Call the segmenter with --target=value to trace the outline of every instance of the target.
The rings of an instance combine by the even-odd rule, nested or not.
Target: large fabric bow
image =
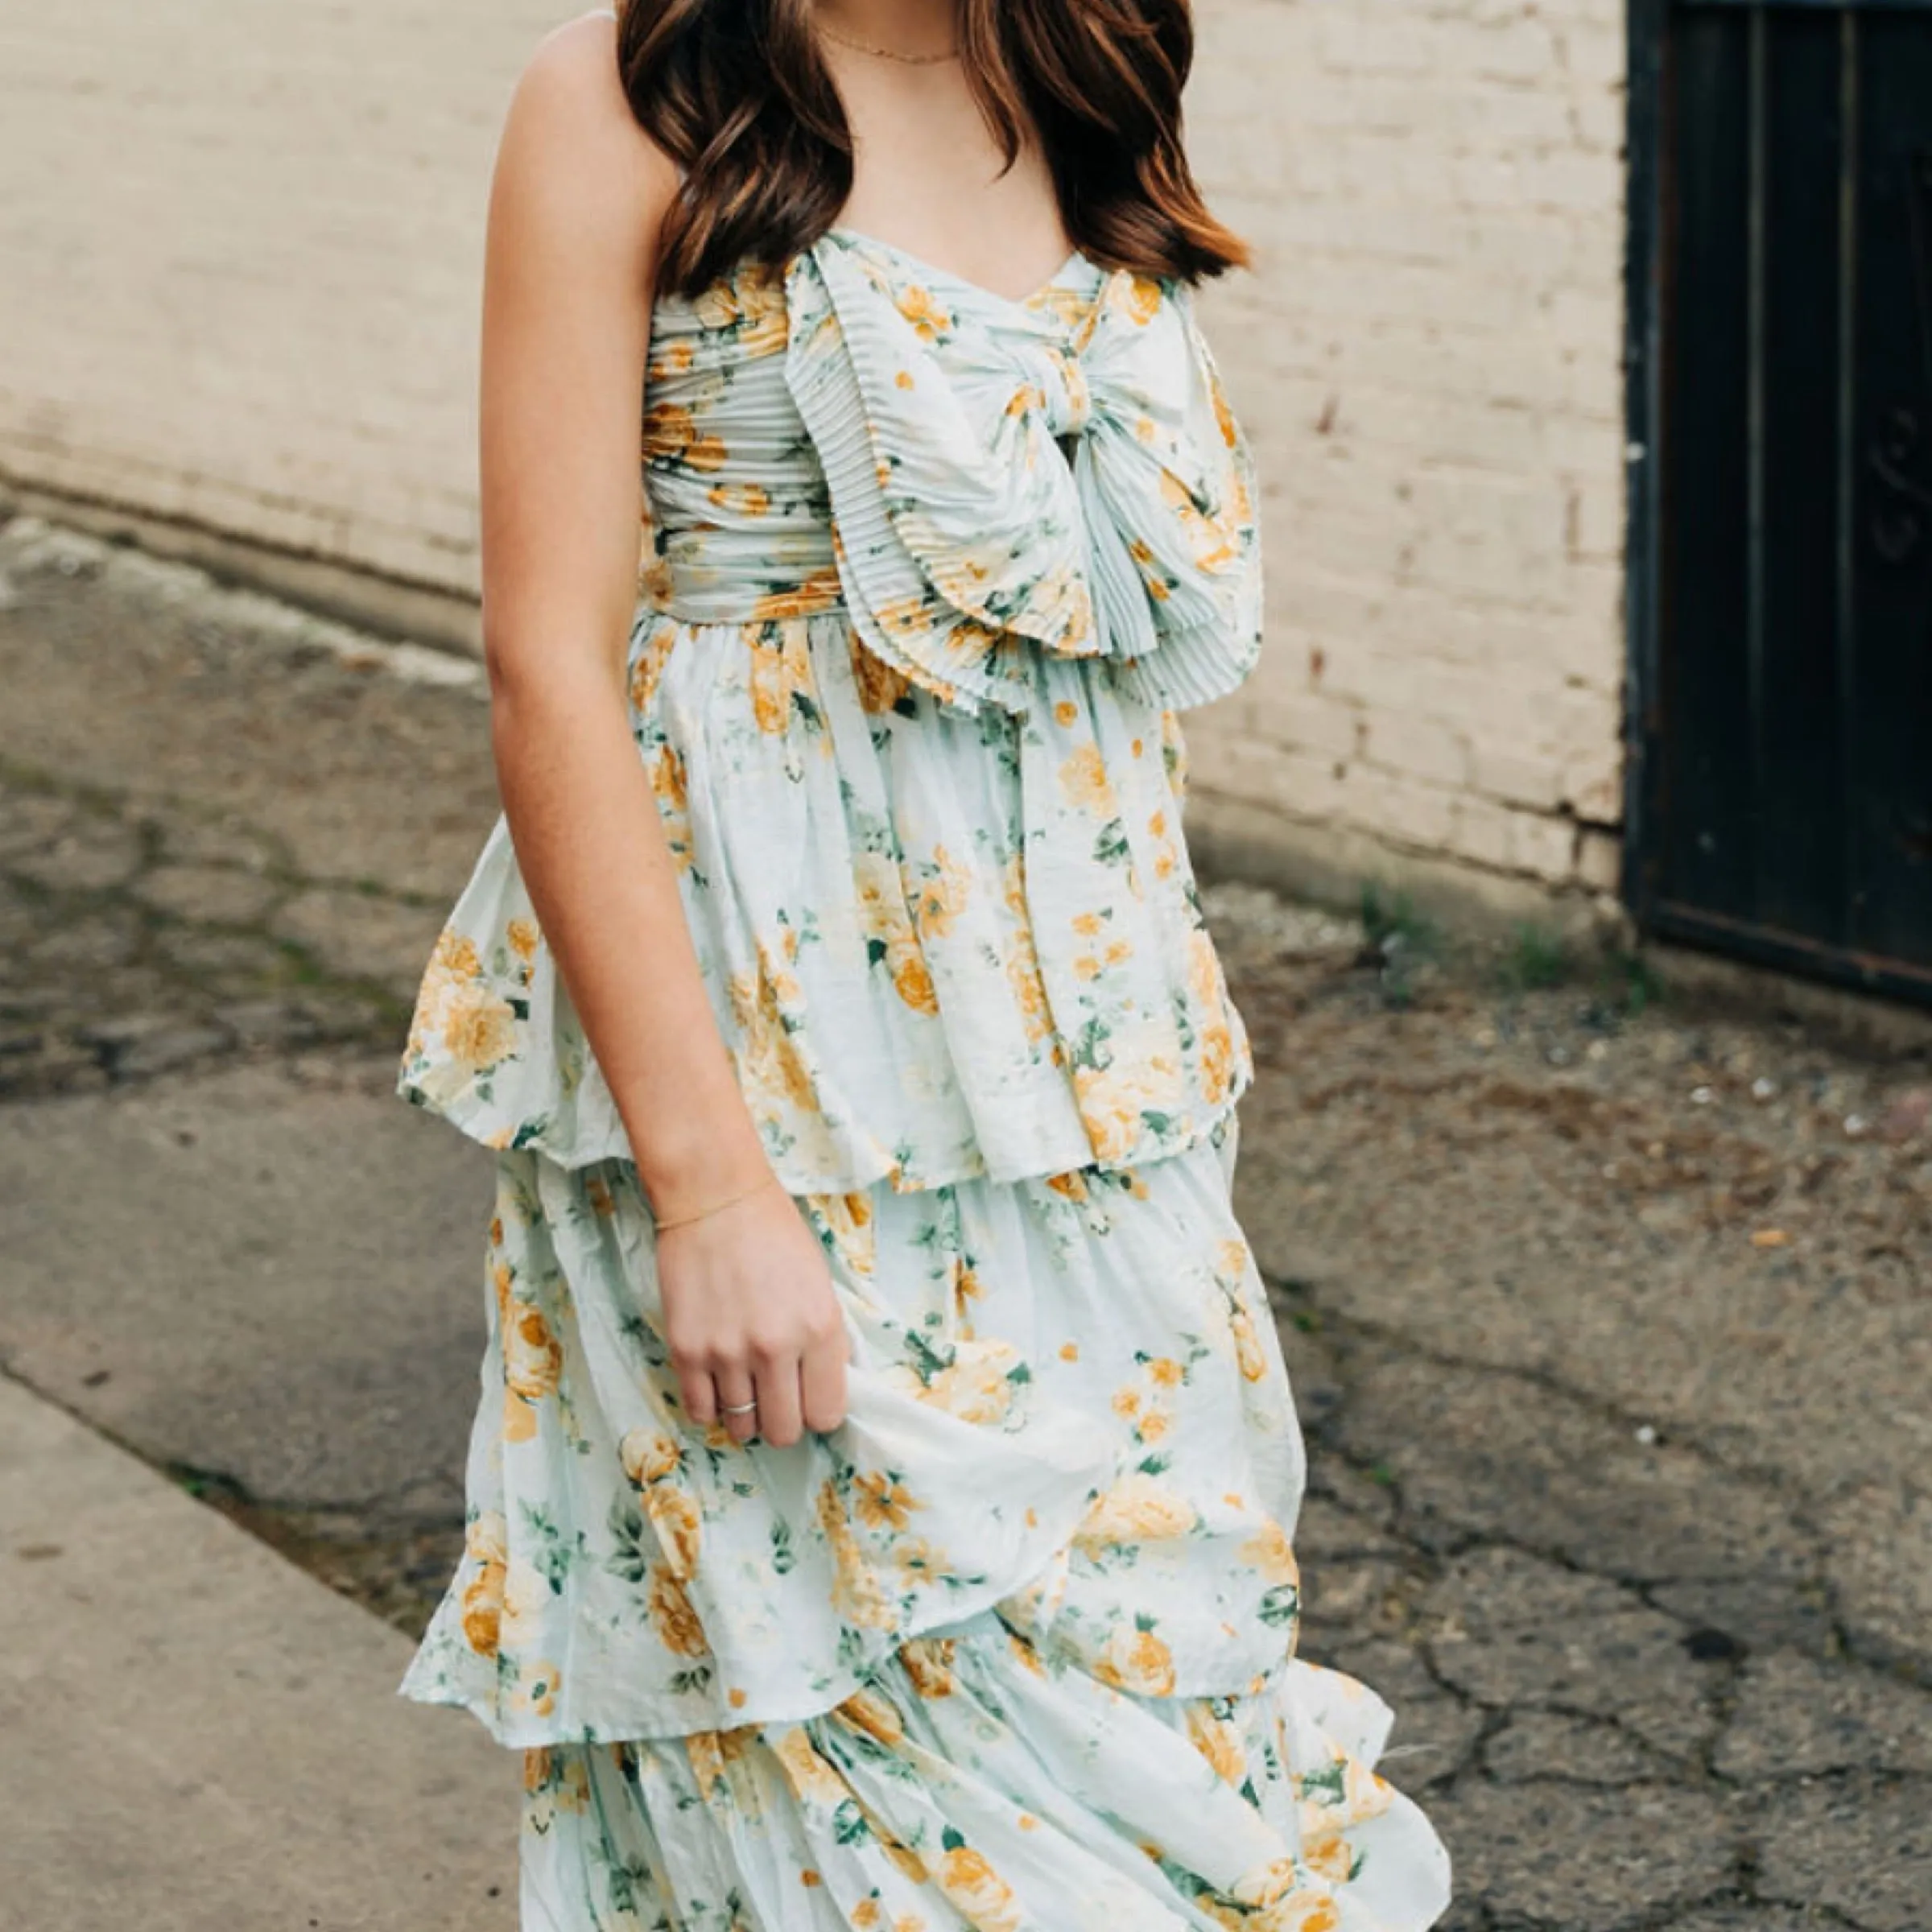
[[[1088,294],[1063,287],[1018,303],[959,282],[895,271],[834,235],[801,253],[787,268],[787,382],[824,469],[831,501],[843,592],[861,642],[914,682],[964,709],[989,701],[1018,712],[1030,705],[1031,652],[1102,658],[1129,695],[1170,707],[1203,704],[1236,687],[1256,662],[1261,636],[1261,574],[1251,454],[1231,414],[1185,285],[1100,270]]]

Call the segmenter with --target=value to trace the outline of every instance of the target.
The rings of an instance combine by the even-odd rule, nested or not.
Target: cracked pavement
[[[1236,1201],[1274,1290],[1311,1452],[1311,1491],[1296,1536],[1308,1596],[1303,1651],[1372,1682],[1398,1712],[1389,1773],[1422,1798],[1457,1862],[1459,1932],[1918,1932],[1932,1921],[1932,1027],[1879,1050],[1779,1013],[1695,1002],[1613,961],[1562,961],[1542,943],[1438,952],[1419,931],[1381,935],[1228,881],[1206,895],[1261,1070],[1244,1108]],[[17,517],[0,538],[0,1364],[404,1629],[416,1629],[453,1561],[482,1316],[480,1245],[489,1177],[477,1151],[390,1097],[394,1055],[417,972],[494,811],[480,671],[460,660],[381,643],[179,568]]]

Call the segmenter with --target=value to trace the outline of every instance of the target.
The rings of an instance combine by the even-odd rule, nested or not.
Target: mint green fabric
[[[1187,770],[1179,712],[1238,686],[1259,646],[1253,469],[1183,290],[1071,260],[1026,300],[1009,301],[846,229],[778,270],[751,267],[656,312],[642,430],[650,522],[629,663],[631,712],[715,1012],[771,1162],[826,1254],[850,1347],[850,1414],[840,1428],[778,1450],[686,1418],[666,1347],[651,1208],[498,824],[425,972],[399,1084],[497,1152],[482,1393],[469,1452],[467,1550],[403,1686],[413,1698],[464,1707],[526,1757],[523,1922],[554,1932],[1414,1932],[1444,1909],[1447,1860],[1422,1814],[1374,1771],[1392,1715],[1370,1689],[1296,1655],[1301,1596],[1292,1540],[1307,1473],[1286,1363],[1230,1192],[1251,1051],[1202,916],[1180,826]]]

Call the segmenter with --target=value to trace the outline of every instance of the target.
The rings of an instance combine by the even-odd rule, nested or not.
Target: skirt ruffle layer
[[[1252,1922],[1267,1932],[1422,1926],[1439,1907],[1443,1854],[1423,1821],[1372,1773],[1389,1714],[1368,1691],[1294,1658],[1300,1599],[1291,1539],[1305,1470],[1288,1378],[1261,1280],[1231,1208],[1233,1120],[1215,1140],[1141,1167],[1074,1170],[1038,1180],[794,1197],[821,1243],[845,1318],[850,1360],[847,1420],[783,1450],[689,1422],[664,1344],[650,1212],[627,1162],[568,1169],[532,1152],[502,1154],[489,1260],[490,1341],[470,1457],[467,1553],[404,1682],[410,1696],[469,1707],[502,1742],[532,1752],[530,1926],[785,1932],[810,1926],[1017,1932]]]
[[[1186,752],[1177,714],[1121,698],[1084,659],[1034,665],[1038,716],[1024,724],[963,716],[893,675],[857,644],[842,610],[756,622],[694,624],[642,610],[630,639],[633,723],[677,869],[683,909],[716,1018],[772,1167],[793,1192],[1039,1178],[1078,1166],[1147,1163],[1201,1142],[1253,1081],[1253,1051],[1203,916],[1182,829]],[[498,820],[424,972],[398,1079],[401,1094],[493,1148],[535,1151],[567,1167],[630,1158],[624,1127],[530,901],[506,824]]]
[[[1391,1718],[1381,1700],[1348,1678],[1285,1657],[1238,1695],[1157,1698],[1125,1692],[1043,1657],[988,1612],[956,1626],[906,1643],[833,1710],[799,1724],[745,1727],[675,1740],[538,1749],[526,1755],[522,1856],[523,1924],[551,1932],[713,1927],[747,1932],[1172,1932],[1183,1927],[1251,1928],[1253,1932],[1406,1932],[1432,1924],[1448,1901],[1448,1861],[1423,1815],[1373,1769]]]

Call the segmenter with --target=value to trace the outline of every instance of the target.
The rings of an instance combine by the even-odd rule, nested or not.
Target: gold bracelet
[[[655,1232],[658,1233],[706,1217],[749,1197],[776,1179],[776,1175],[768,1171],[762,1179],[738,1192],[697,1212],[670,1220],[657,1220],[654,1224]]]

